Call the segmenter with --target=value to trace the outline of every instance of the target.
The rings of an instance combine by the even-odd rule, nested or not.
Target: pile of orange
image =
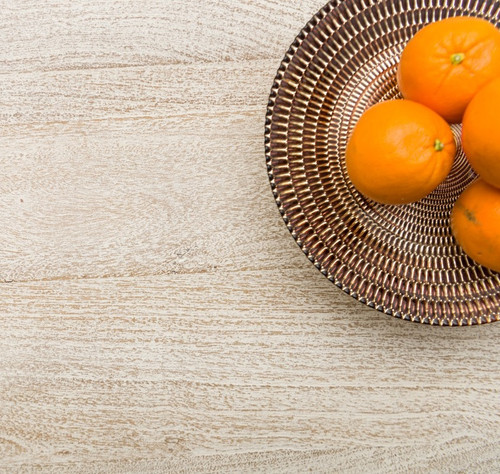
[[[418,201],[430,193],[444,181],[451,169],[456,151],[455,141],[449,124],[462,122],[462,147],[472,167],[480,177],[460,195],[451,213],[451,226],[454,237],[468,255],[480,264],[500,272],[500,116],[500,31],[488,21],[471,17],[455,17],[429,24],[419,31],[408,43],[402,53],[397,73],[398,85],[404,99],[382,102],[368,109],[356,125],[346,147],[346,166],[351,181],[360,192],[372,200],[386,204],[403,204]]]

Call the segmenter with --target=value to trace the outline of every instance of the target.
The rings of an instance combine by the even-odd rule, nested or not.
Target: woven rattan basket
[[[375,203],[364,197],[352,186],[346,173],[344,156],[347,139],[358,119],[366,108],[380,101],[399,97],[396,81],[396,68],[403,46],[425,24],[447,17],[463,15],[484,17],[496,25],[500,22],[500,1],[426,0],[333,0],[317,13],[298,35],[281,63],[271,91],[266,118],[265,145],[269,177],[275,198],[284,220],[296,241],[315,266],[337,286],[361,302],[389,315],[421,323],[456,326],[486,323],[500,319],[500,280],[498,274],[478,265],[466,256],[453,239],[449,225],[450,210],[461,192],[475,177],[460,148],[449,178],[433,193],[419,202],[403,206],[387,206]],[[454,125],[453,130],[459,144],[460,126]]]

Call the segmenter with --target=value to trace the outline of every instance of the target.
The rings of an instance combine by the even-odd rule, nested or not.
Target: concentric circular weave
[[[452,205],[461,192],[475,177],[460,148],[451,173],[445,182],[430,195],[417,203],[401,206],[388,206],[375,203],[358,193],[349,180],[345,167],[345,151],[347,140],[356,122],[366,108],[380,101],[399,97],[396,79],[396,69],[403,46],[424,24],[451,16],[467,15],[486,18],[497,26],[500,21],[500,2],[463,0],[333,0],[314,16],[296,38],[281,64],[271,91],[266,120],[265,138],[266,156],[272,189],[281,213],[290,231],[304,252],[320,271],[339,287],[360,301],[387,314],[417,322],[444,325],[473,325],[500,320],[500,279],[498,274],[478,265],[465,255],[452,237],[449,222]],[[453,125],[455,136],[459,145],[460,126]]]

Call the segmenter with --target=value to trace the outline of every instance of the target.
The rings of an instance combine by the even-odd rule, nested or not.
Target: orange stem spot
[[[438,139],[436,139],[434,143],[434,149],[437,151],[442,151],[444,148],[444,144]]]
[[[456,54],[452,54],[450,58],[451,62],[453,65],[457,65],[461,63],[464,59],[465,58],[465,54],[463,53],[454,53]]]

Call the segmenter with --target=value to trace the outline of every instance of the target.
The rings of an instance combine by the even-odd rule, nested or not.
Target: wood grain
[[[496,324],[459,331],[406,324],[354,304],[324,279],[306,289],[302,281],[314,278],[315,269],[309,266],[286,271],[209,272],[197,275],[195,283],[191,275],[148,276],[141,279],[97,279],[38,282],[0,285],[6,324],[2,328],[2,401],[0,412],[2,431],[2,459],[14,464],[29,462],[58,464],[76,460],[102,462],[121,458],[147,466],[148,457],[166,466],[178,457],[187,456],[193,468],[199,455],[218,466],[214,454],[235,463],[240,454],[250,469],[258,452],[272,464],[274,450],[278,457],[274,467],[279,469],[288,452],[294,460],[303,451],[303,465],[340,467],[373,466],[414,469],[453,462],[469,471],[479,460],[498,467],[497,373],[493,370],[500,354],[495,344],[498,333]],[[317,460],[311,452],[323,452]],[[487,355],[478,348],[489,347]]]
[[[269,190],[263,158],[263,120],[268,89],[275,66],[272,61],[255,60],[248,64],[230,63],[224,67],[214,64],[199,66],[163,66],[146,70],[135,68],[104,69],[97,72],[44,74],[41,79],[30,73],[30,80],[23,86],[26,90],[23,119],[5,127],[5,134],[0,140],[2,151],[1,164],[7,177],[0,185],[2,213],[6,228],[0,238],[3,265],[0,275],[5,280],[23,281],[35,279],[140,275],[189,270],[198,271],[217,265],[228,269],[265,261],[270,256],[259,251],[262,245],[282,255],[280,245],[272,235],[282,227]],[[0,102],[7,101],[16,81],[4,81],[0,94]],[[233,93],[224,87],[227,77],[241,77]],[[101,95],[95,105],[89,104],[87,94]],[[30,97],[39,97],[38,105],[30,105]],[[255,91],[256,78],[264,85]],[[301,261],[300,252],[293,252]],[[29,137],[32,143],[22,143]]]
[[[281,221],[267,182],[263,152],[263,122],[269,89],[282,56],[301,27],[322,5],[322,1],[240,0],[114,2],[26,0],[0,3],[2,14],[0,66],[0,224],[0,472],[498,472],[500,468],[500,347],[500,324],[460,329],[435,328],[402,322],[366,308],[331,285],[304,257]]]

